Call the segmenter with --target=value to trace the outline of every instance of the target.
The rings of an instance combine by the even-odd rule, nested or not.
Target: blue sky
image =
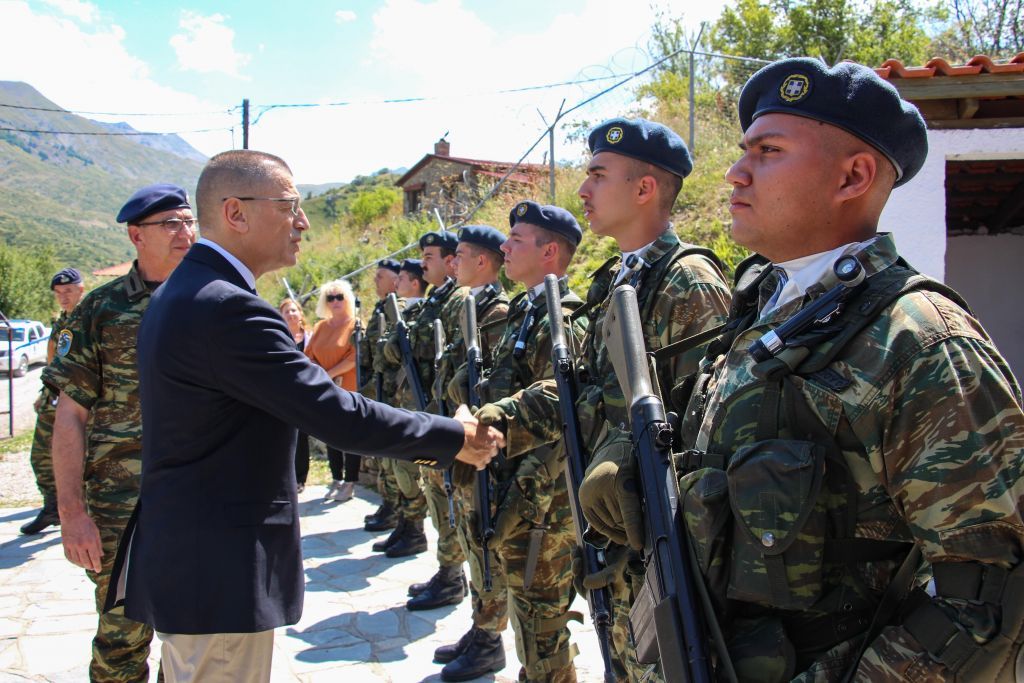
[[[184,134],[186,139],[207,155],[242,144],[238,113],[224,113],[249,97],[255,118],[268,104],[350,102],[349,106],[267,110],[251,129],[250,146],[280,154],[290,163],[299,182],[338,181],[385,167],[412,166],[446,130],[455,155],[488,159],[517,159],[545,128],[537,109],[550,119],[564,98],[568,107],[609,84],[610,80],[512,95],[495,95],[495,91],[635,71],[651,63],[646,50],[655,12],[646,0],[505,0],[302,0],[295,2],[170,2],[127,0],[0,0],[0,80],[25,80],[64,108],[72,110],[161,113],[153,117],[93,117],[125,121],[142,130],[181,131],[215,128],[214,132]],[[565,124],[629,113],[634,97],[622,88],[580,112]],[[692,27],[719,14],[722,0],[671,5]],[[582,150],[559,139],[558,159],[577,159]],[[427,102],[382,105],[382,98],[427,97]],[[540,163],[548,146],[544,143],[527,160]]]

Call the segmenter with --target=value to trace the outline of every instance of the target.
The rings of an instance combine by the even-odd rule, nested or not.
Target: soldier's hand
[[[625,570],[628,559],[628,549],[619,545],[611,545],[604,552],[605,566],[588,574],[585,573],[582,550],[577,546],[573,546],[572,566],[574,587],[579,595],[586,595],[589,590],[598,590],[607,587],[613,592],[625,587]]]
[[[618,438],[600,447],[588,468],[579,490],[579,496],[584,515],[593,530],[605,536],[613,542],[640,551],[644,546],[644,522],[637,488],[635,466],[631,444],[627,438]]]
[[[446,389],[449,400],[457,404],[469,404],[468,379],[467,365],[462,365],[455,373],[452,379],[448,384]]]
[[[383,347],[383,355],[386,361],[392,365],[400,365],[402,362],[402,354],[397,339],[397,335],[391,335]]]
[[[461,422],[465,431],[465,439],[463,447],[456,456],[456,459],[473,466],[478,470],[483,469],[496,454],[498,449],[504,447],[505,443],[504,435],[497,429],[480,423],[473,416],[466,405],[460,405],[453,417]]]
[[[494,404],[486,404],[478,409],[475,414],[476,419],[482,424],[495,427],[503,432],[507,430],[506,416],[503,410]]]
[[[88,570],[99,573],[102,566],[102,548],[100,535],[97,526],[88,514],[84,510],[74,514],[61,513],[61,531],[62,541],[66,558],[74,564]]]

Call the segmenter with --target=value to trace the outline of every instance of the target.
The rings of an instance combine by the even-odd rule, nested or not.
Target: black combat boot
[[[413,522],[406,520],[404,530],[396,542],[387,549],[385,553],[388,558],[399,558],[414,555],[427,550],[427,540],[424,532],[423,519]]]
[[[364,530],[373,532],[393,529],[397,526],[398,520],[398,516],[396,511],[389,503],[385,502],[378,509],[376,513],[366,520],[364,526]]]
[[[49,526],[60,526],[60,520],[57,507],[56,497],[52,495],[48,495],[44,497],[44,503],[42,508],[34,519],[20,527],[20,533],[27,535],[32,535],[40,533]]]
[[[464,599],[465,595],[463,570],[461,565],[455,565],[441,568],[436,576],[429,583],[428,588],[411,599],[407,603],[407,609],[412,611],[433,609],[444,606],[458,604]]]
[[[476,627],[474,626],[455,643],[438,647],[434,652],[434,662],[445,664],[452,661],[465,652],[469,645],[475,637]]]
[[[452,661],[444,666],[441,672],[441,680],[448,682],[466,681],[499,671],[506,666],[506,661],[501,634],[497,633],[492,634],[481,629],[474,629],[473,636],[468,645],[462,653]]]
[[[384,540],[375,542],[372,546],[373,552],[384,552],[388,550],[397,543],[403,536],[407,522],[403,516],[399,515],[396,526],[390,535]]]
[[[409,586],[408,590],[408,594],[410,597],[414,597],[422,593],[435,583],[434,582],[439,579],[442,570],[440,568],[439,570],[428,582],[416,583]],[[464,570],[461,573],[461,578],[463,586],[464,596],[469,594],[469,589]]]

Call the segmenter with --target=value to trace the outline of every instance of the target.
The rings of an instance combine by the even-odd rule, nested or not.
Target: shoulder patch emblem
[[[65,356],[70,350],[73,337],[72,332],[68,329],[62,329],[58,336],[56,346],[56,351],[59,356]]]
[[[606,135],[606,139],[608,143],[612,144],[616,144],[620,142],[623,138],[624,133],[622,128],[618,126],[613,126],[607,131]]]
[[[779,90],[780,99],[788,103],[795,103],[805,98],[810,93],[810,81],[807,76],[800,74],[794,74],[787,77],[782,83]]]

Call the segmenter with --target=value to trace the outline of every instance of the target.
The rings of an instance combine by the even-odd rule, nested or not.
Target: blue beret
[[[431,246],[436,246],[453,251],[457,248],[458,240],[457,234],[451,231],[443,230],[445,231],[432,231],[425,234],[419,239],[419,245],[421,249]]]
[[[50,283],[51,291],[58,285],[79,284],[83,282],[81,274],[76,268],[65,268],[54,275]]]
[[[120,210],[115,221],[119,223],[125,223],[134,224],[153,214],[174,209],[191,208],[186,191],[178,186],[167,184],[157,184],[145,187],[137,191]]]
[[[560,207],[548,205],[541,205],[533,201],[521,201],[510,212],[509,218],[510,226],[514,227],[517,222],[527,223],[563,236],[576,246],[582,240],[582,230],[574,216],[568,211]]]
[[[422,261],[419,259],[404,259],[401,265],[400,270],[409,272],[422,279],[423,273]]]
[[[664,125],[643,119],[616,118],[604,122],[591,131],[588,141],[590,151],[595,155],[600,152],[609,151],[649,163],[680,177],[684,178],[689,175],[693,167],[689,150],[680,136]]]
[[[870,68],[847,61],[830,68],[818,60],[804,57],[780,60],[766,66],[753,75],[743,88],[739,102],[739,116],[742,129],[746,131],[755,119],[763,114],[780,113],[802,116],[839,127],[873,146],[892,162],[897,172],[896,187],[908,181],[920,170],[927,153],[928,147],[925,122],[915,106],[901,98],[895,87],[881,78]]]
[[[473,244],[495,252],[503,256],[500,247],[506,240],[506,236],[497,229],[493,227],[484,225],[472,225],[463,227],[459,232],[458,239],[459,243],[464,243]]]
[[[400,272],[401,264],[397,260],[389,258],[385,258],[378,261],[377,266],[378,269],[386,269],[395,272],[396,274]]]

